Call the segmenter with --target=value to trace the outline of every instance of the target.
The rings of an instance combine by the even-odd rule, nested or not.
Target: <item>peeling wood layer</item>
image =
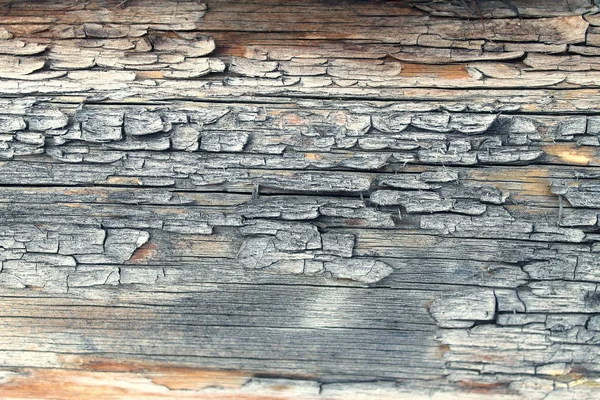
[[[39,399],[60,388],[59,398],[99,398],[348,399],[372,398],[409,399],[596,399],[600,388],[600,18],[597,2],[587,1],[412,1],[347,3],[252,1],[69,1],[7,2],[0,17],[0,304],[0,398]]]

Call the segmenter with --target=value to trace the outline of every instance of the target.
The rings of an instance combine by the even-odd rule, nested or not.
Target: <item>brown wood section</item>
[[[589,0],[341,1],[44,0],[4,2],[0,17],[0,399],[438,399],[599,399],[600,388],[600,16],[597,2]]]

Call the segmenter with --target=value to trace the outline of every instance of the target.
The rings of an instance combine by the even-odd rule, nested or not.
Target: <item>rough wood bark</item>
[[[310,1],[157,1],[7,1],[0,19],[0,399],[158,398],[389,399],[600,399],[600,13],[591,0],[332,2]]]

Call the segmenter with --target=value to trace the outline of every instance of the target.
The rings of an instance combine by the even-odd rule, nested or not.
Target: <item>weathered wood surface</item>
[[[6,1],[0,19],[0,399],[162,398],[285,399],[600,399],[600,13],[590,0],[435,1],[423,0],[387,2],[257,1],[44,1]]]

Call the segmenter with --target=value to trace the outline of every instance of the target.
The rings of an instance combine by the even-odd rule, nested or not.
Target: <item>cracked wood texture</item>
[[[600,399],[600,5],[590,0],[446,0],[380,1],[178,0],[44,0],[2,2],[0,25],[0,399],[324,399]]]

